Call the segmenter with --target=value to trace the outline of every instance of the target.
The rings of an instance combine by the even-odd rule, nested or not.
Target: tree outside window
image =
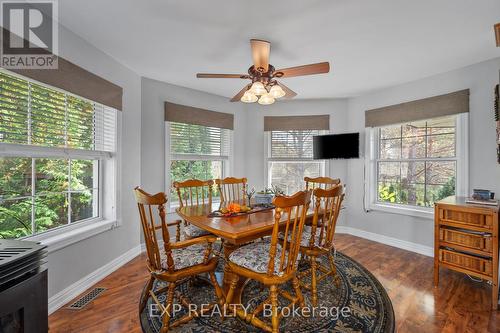
[[[456,116],[450,116],[394,126],[389,126],[378,129],[378,157],[376,165],[377,169],[378,196],[377,201],[379,202],[418,206],[432,207],[435,202],[456,193],[457,156],[456,149]]]

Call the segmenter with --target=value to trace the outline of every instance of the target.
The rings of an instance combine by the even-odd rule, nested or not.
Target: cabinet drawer
[[[439,261],[468,270],[482,274],[490,276],[492,275],[492,263],[491,259],[483,258],[444,249],[439,249]]]
[[[484,229],[491,229],[493,224],[493,216],[488,214],[484,214],[471,212],[452,210],[453,209],[439,208],[439,216],[440,222],[447,225],[458,226],[462,226],[465,228],[468,226]]]
[[[492,253],[492,239],[491,234],[482,235],[480,234],[468,233],[464,231],[452,229],[444,228],[440,228],[439,233],[439,237],[440,241],[446,242],[450,244],[454,244],[473,249],[483,251],[488,253]]]

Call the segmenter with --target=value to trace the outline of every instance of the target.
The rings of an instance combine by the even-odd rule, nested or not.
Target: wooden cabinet
[[[439,268],[443,267],[471,275],[491,282],[492,288],[492,308],[497,310],[498,300],[498,272],[499,250],[498,242],[499,220],[499,206],[470,205],[465,203],[465,198],[452,196],[435,203],[435,236],[434,279],[435,286],[439,285]]]

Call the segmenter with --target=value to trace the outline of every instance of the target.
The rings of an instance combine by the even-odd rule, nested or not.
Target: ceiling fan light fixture
[[[273,85],[270,90],[269,93],[274,99],[280,98],[286,95],[285,91],[278,85],[276,84],[277,85]]]
[[[247,90],[241,98],[240,101],[246,103],[252,103],[257,102],[258,98],[258,97],[249,90]]]
[[[275,98],[273,98],[269,93],[265,93],[267,94],[264,94],[259,98],[258,103],[262,105],[269,105],[274,103],[275,102]]]
[[[257,96],[267,94],[267,91],[263,83],[258,81],[257,81],[253,83],[250,89],[250,92]]]

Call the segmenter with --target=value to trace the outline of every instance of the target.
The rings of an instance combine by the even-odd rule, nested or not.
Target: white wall
[[[165,177],[166,173],[165,160],[166,149],[165,144],[165,134],[164,105],[165,101],[221,112],[234,114],[232,175],[236,177],[244,177],[246,169],[245,160],[246,129],[245,124],[247,118],[243,103],[231,103],[227,98],[154,80],[142,78],[142,124],[141,155],[142,162],[141,173],[141,185],[147,192],[154,193],[165,190]]]
[[[65,28],[60,26],[59,30],[60,38],[59,47],[61,56],[78,65],[118,85],[123,87],[123,110],[121,118],[122,137],[121,144],[121,158],[119,180],[120,193],[118,193],[117,216],[121,221],[121,226],[117,228],[97,235],[51,253],[48,257],[49,285],[49,297],[50,297],[91,273],[133,248],[139,246],[139,227],[138,216],[132,190],[134,186],[140,184],[140,148],[141,98],[140,77]]]
[[[500,58],[498,58],[461,69],[386,89],[364,96],[349,99],[348,108],[348,126],[350,130],[364,132],[364,111],[370,109],[433,96],[464,89],[470,89],[470,99],[469,138],[470,142],[469,155],[470,164],[469,169],[470,176],[469,187],[491,189],[500,195],[500,165],[496,163],[495,126],[493,115],[493,89],[499,80]],[[349,189],[347,200],[347,217],[349,226],[371,232],[431,247],[433,246],[433,220],[372,211],[368,213],[364,212],[362,204],[363,200],[363,159],[348,161],[348,173],[347,182]]]

